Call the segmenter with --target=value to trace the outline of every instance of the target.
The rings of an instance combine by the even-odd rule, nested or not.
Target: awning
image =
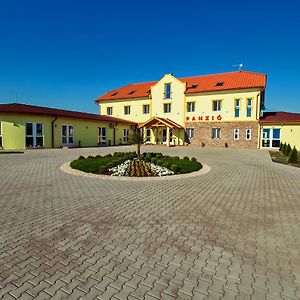
[[[155,117],[157,116],[153,117],[144,123],[138,126],[141,128],[162,127],[167,127],[172,128],[183,129],[184,127],[171,120],[167,118],[165,118]]]

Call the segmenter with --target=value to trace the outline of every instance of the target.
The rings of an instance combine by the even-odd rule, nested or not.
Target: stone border
[[[210,166],[203,164],[202,165],[203,167],[198,171],[193,172],[185,174],[171,175],[158,177],[140,177],[112,176],[97,174],[88,173],[78,170],[71,168],[70,165],[71,162],[66,162],[68,163],[62,164],[60,168],[62,171],[72,175],[88,177],[103,179],[108,180],[115,180],[130,181],[135,180],[139,181],[158,180],[166,180],[181,179],[193,177],[203,175],[207,173],[211,170]]]

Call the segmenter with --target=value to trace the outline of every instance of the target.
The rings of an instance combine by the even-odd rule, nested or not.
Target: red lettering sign
[[[205,120],[208,121],[209,121],[209,116],[205,116]]]
[[[217,117],[217,121],[218,119],[219,121],[222,119],[221,115],[218,115]]]
[[[198,116],[198,120],[201,121],[203,120],[203,116]]]
[[[188,120],[190,119],[187,115],[186,120],[186,121],[190,121]]]

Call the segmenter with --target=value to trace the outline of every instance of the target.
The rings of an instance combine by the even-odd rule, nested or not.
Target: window
[[[220,111],[221,109],[221,100],[215,100],[217,101],[213,101],[213,111]]]
[[[0,120],[0,148],[3,148],[2,135],[2,123]]]
[[[187,112],[194,112],[195,110],[195,102],[187,102]]]
[[[280,145],[281,129],[277,128],[264,128],[262,134],[262,147],[273,147],[278,148]]]
[[[186,136],[188,141],[194,138],[194,128],[186,128]]]
[[[112,97],[117,95],[118,93],[119,92],[115,92],[111,94]]]
[[[252,99],[247,99],[247,117],[251,117],[252,115]]]
[[[251,129],[246,129],[246,140],[251,140]]]
[[[168,103],[164,104],[164,113],[170,113],[171,111],[171,103]]]
[[[62,125],[62,145],[73,145],[74,143],[74,126],[72,125]]]
[[[223,86],[224,82],[218,82],[217,81],[216,86]]]
[[[194,89],[198,87],[198,85],[196,84],[194,84],[189,88]]]
[[[107,115],[112,115],[113,113],[113,108],[111,107],[107,107]]]
[[[235,99],[235,116],[236,118],[240,117],[240,99]]]
[[[150,105],[146,104],[148,105],[143,105],[143,114],[149,114],[150,110]]]
[[[128,143],[129,141],[129,129],[123,129],[123,141],[124,143]]]
[[[130,106],[124,106],[124,115],[129,115],[130,113]]]
[[[170,99],[171,97],[171,83],[166,83],[165,85],[164,98],[166,99]]]
[[[106,145],[106,127],[99,127],[98,130],[98,134],[99,138],[98,141],[100,142],[97,142],[101,145]]]
[[[220,139],[221,137],[221,129],[219,128],[212,128],[212,139]]]
[[[280,132],[281,130],[277,128],[278,129],[274,128],[273,127],[272,134],[272,147],[279,147],[280,145]]]
[[[234,130],[234,140],[239,140],[239,130],[240,129],[236,128]]]
[[[41,123],[26,123],[26,127],[25,132],[26,130],[26,135],[25,140],[27,149],[28,148],[36,148],[43,147],[44,145],[43,126],[43,124]]]
[[[134,90],[130,92],[127,94],[131,95],[135,93],[137,91]]]

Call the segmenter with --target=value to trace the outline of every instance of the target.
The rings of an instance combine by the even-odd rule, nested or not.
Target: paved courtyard
[[[0,298],[7,299],[150,299],[300,299],[300,169],[272,163],[267,152],[250,150],[214,149],[178,147],[169,149],[146,146],[144,150],[154,151],[183,156],[194,156],[211,167],[211,172],[201,176],[181,179],[146,181],[115,181],[76,176],[61,172],[60,165],[81,155],[98,154],[135,149],[130,147],[62,150],[31,150],[22,155],[0,155]]]

